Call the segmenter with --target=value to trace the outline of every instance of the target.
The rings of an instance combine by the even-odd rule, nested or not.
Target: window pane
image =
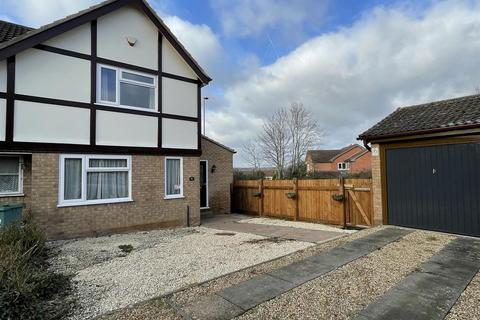
[[[151,109],[155,109],[155,89],[147,87],[126,83],[120,82],[120,104],[123,105]]]
[[[66,200],[81,199],[81,189],[82,167],[82,160],[73,158],[74,159],[70,159],[66,158],[64,165],[64,199]]]
[[[180,164],[182,162],[178,159],[166,159],[166,195],[177,195],[181,194],[181,185]]]
[[[17,157],[0,157],[0,175],[3,174],[17,174],[18,176],[19,170],[19,158]]]
[[[106,168],[104,167],[113,168],[126,168],[127,166],[127,160],[125,159],[90,159],[89,162],[89,167],[92,168]]]
[[[0,178],[0,193],[4,193],[19,192],[19,183],[18,185],[19,180],[19,176],[17,175],[1,175]]]
[[[141,82],[148,84],[154,84],[154,78],[152,77],[144,76],[136,74],[126,72],[122,72],[122,78],[125,79]]]
[[[103,101],[116,102],[116,70],[109,69],[102,67],[101,70],[101,88],[100,99]]]
[[[128,197],[128,172],[88,172],[87,175],[87,200],[106,199],[124,198]]]

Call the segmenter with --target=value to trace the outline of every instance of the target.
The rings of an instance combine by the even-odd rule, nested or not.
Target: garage
[[[480,237],[480,96],[476,95],[408,107],[400,108],[358,137],[372,148],[372,173],[374,196],[374,215],[376,224],[387,224]]]

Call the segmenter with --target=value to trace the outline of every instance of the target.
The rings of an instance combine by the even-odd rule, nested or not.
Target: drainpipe
[[[365,140],[363,140],[363,144],[365,148],[369,151],[371,151],[371,147],[369,146],[367,141]]]
[[[187,227],[190,227],[190,207],[191,206],[187,205]]]

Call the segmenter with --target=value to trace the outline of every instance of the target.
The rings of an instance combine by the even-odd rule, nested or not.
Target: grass
[[[32,224],[28,223],[22,227],[12,225],[0,230],[0,319],[63,319],[72,309],[75,302],[67,297],[71,287],[70,277],[52,271],[48,268],[47,257],[47,250],[45,246],[45,234]]]

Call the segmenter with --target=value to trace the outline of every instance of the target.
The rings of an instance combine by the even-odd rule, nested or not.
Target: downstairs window
[[[183,159],[178,157],[165,157],[165,199],[179,198],[183,198]]]
[[[62,155],[60,158],[60,177],[59,204],[60,206],[122,202],[131,200],[131,156],[97,156],[75,155]]]
[[[16,156],[2,155],[0,158],[0,196],[5,196],[19,194],[23,193],[22,186],[22,160],[21,156]]]

